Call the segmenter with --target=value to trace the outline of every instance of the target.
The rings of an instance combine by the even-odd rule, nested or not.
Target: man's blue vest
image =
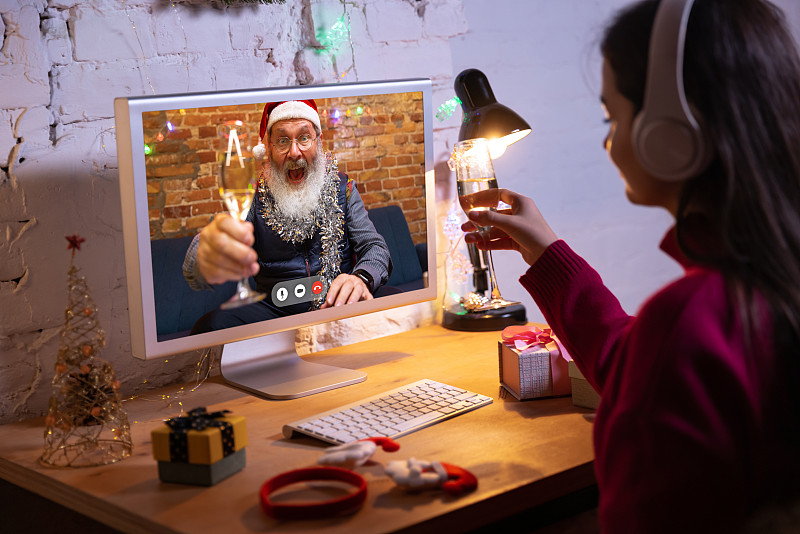
[[[254,248],[258,255],[260,267],[260,272],[254,277],[258,291],[266,293],[269,302],[273,286],[278,282],[318,275],[321,268],[322,245],[320,231],[315,232],[313,237],[301,243],[286,242],[266,224],[261,214],[263,207],[259,194],[254,200],[255,207],[254,235],[255,239]],[[349,274],[354,264],[354,252],[350,245],[348,228],[345,223],[343,236],[339,243],[340,272]],[[346,221],[348,210],[348,177],[340,171],[339,178],[338,202],[344,213],[343,221]],[[274,307],[276,314],[282,316],[309,310],[311,303],[301,303],[280,308]]]

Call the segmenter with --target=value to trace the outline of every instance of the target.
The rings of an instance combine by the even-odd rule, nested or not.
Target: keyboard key
[[[399,424],[395,427],[401,432],[410,428],[424,424],[434,420],[442,416],[443,414],[439,412],[433,411],[426,414],[422,414],[419,416]]]
[[[341,441],[346,443],[355,440],[354,436],[346,432],[342,431],[337,431],[328,435],[334,440]]]

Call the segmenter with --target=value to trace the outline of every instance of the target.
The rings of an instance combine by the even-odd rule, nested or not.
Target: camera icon
[[[302,299],[306,292],[306,289],[304,285],[299,283],[299,284],[295,285],[294,292],[295,297],[299,299]]]

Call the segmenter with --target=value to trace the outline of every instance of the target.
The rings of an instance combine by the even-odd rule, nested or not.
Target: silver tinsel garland
[[[322,251],[321,258],[321,269],[316,275],[320,276],[326,289],[330,287],[333,280],[340,274],[341,260],[341,252],[338,246],[344,235],[344,212],[338,201],[339,186],[338,163],[332,154],[326,153],[325,180],[319,202],[314,210],[302,217],[288,217],[281,213],[267,187],[266,180],[260,180],[258,192],[261,203],[261,215],[268,226],[285,242],[298,244],[312,238],[316,232],[320,232]],[[312,309],[318,309],[324,301],[326,291],[323,291],[312,303]]]

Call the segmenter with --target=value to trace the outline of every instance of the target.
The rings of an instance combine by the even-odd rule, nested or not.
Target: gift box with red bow
[[[169,482],[202,485],[211,485],[241,470],[246,464],[245,449],[247,442],[247,435],[244,417],[231,415],[228,410],[209,413],[204,407],[193,409],[185,415],[166,420],[164,424],[151,432],[153,455],[158,462],[159,479],[163,482]]]
[[[563,347],[552,334],[549,328],[541,329],[534,326],[510,326],[502,331],[502,341],[498,342],[500,378],[501,386],[519,400],[555,396],[571,395],[571,385],[568,367],[569,356]]]

